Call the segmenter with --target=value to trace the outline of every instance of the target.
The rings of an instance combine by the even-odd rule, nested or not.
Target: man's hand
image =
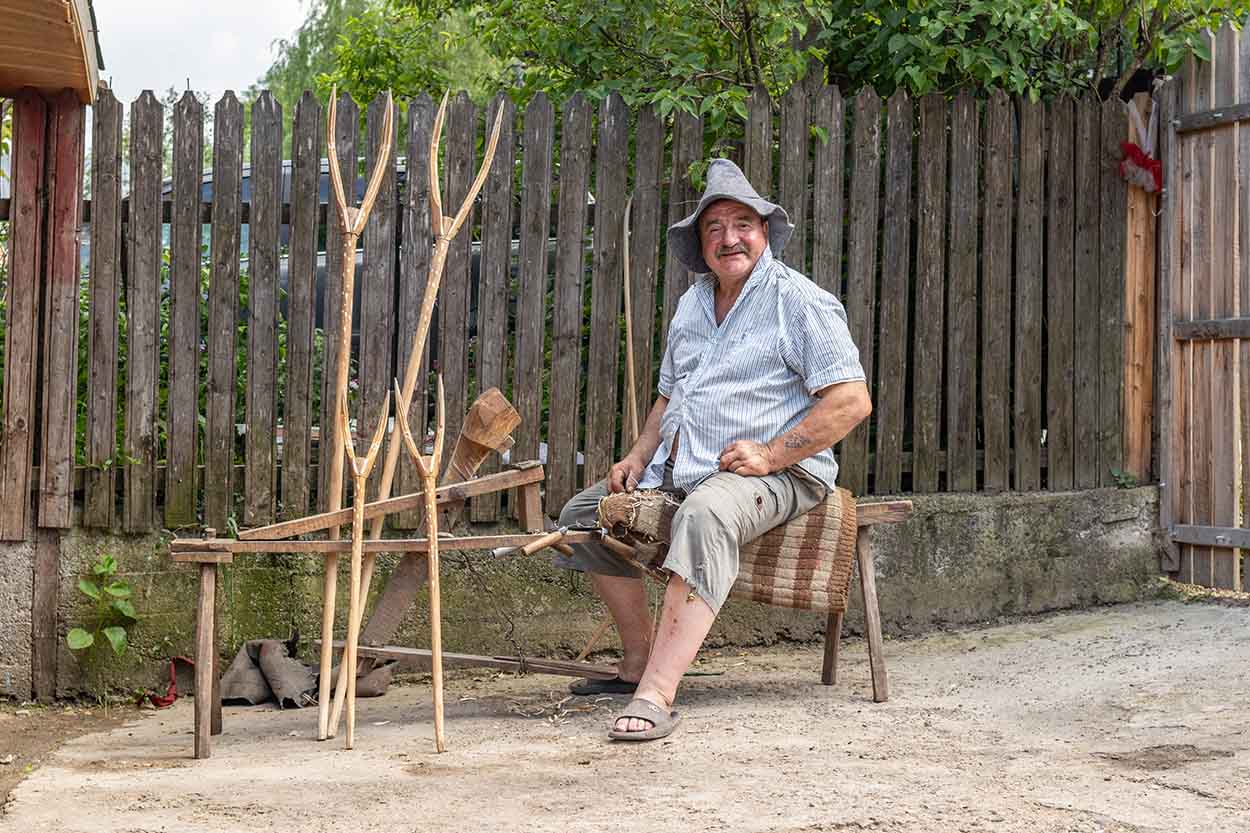
[[[744,476],[763,476],[775,472],[772,454],[768,446],[760,443],[746,440],[738,440],[727,445],[720,455],[720,469]]]
[[[644,464],[631,456],[627,456],[611,467],[607,480],[609,491],[615,493],[633,491],[636,487],[645,467]]]

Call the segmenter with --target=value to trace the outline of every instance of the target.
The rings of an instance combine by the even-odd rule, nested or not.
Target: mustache
[[[730,247],[725,247],[718,249],[717,256],[721,257],[735,253],[748,254],[746,247],[742,245]]]

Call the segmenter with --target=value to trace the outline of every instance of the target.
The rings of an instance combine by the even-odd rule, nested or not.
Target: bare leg
[[[671,707],[680,680],[695,657],[715,618],[716,614],[704,600],[696,596],[690,600],[691,588],[681,577],[673,575],[667,584],[656,642],[634,697],[647,700],[667,709]],[[650,722],[634,718],[621,718],[614,727],[619,731],[644,731],[650,727]]]
[[[622,643],[624,656],[618,667],[618,675],[624,680],[635,681],[641,678],[651,652],[652,626],[645,586],[643,579],[590,573],[590,577],[596,592],[607,605],[617,625]]]

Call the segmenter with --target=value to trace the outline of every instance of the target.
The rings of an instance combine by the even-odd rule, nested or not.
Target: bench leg
[[[195,666],[194,733],[194,757],[198,759],[211,757],[212,708],[214,700],[215,659],[214,618],[216,568],[214,564],[201,564],[200,569]]]
[[[869,538],[868,528],[860,528],[857,537],[857,557],[864,607],[865,627],[868,639],[868,645],[874,702],[883,702],[889,699],[888,682],[883,652],[883,644],[880,615],[875,580],[875,570]]]
[[[824,659],[821,680],[824,685],[835,685],[837,681],[837,673],[838,653],[843,622],[844,612],[831,612],[828,616],[825,643]]]

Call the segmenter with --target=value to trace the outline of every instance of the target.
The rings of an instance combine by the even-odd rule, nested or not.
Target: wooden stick
[[[599,640],[605,635],[613,623],[613,619],[609,616],[603,618],[598,627],[594,633],[587,642],[585,646],[577,656],[575,661],[579,662],[585,660]]]
[[[261,553],[282,553],[308,555],[335,553],[351,553],[351,540],[273,541],[239,541],[232,539],[176,539],[170,542],[171,560],[184,563],[232,563],[235,555]],[[492,550],[505,547],[510,553],[549,534],[549,532],[449,537],[438,538],[440,551]],[[416,538],[364,540],[362,546],[364,554],[385,552],[406,553],[424,553],[428,551],[430,539],[425,537]],[[579,544],[599,541],[599,532],[590,530],[569,530],[563,541]],[[560,551],[564,544],[557,543],[551,547]]]

